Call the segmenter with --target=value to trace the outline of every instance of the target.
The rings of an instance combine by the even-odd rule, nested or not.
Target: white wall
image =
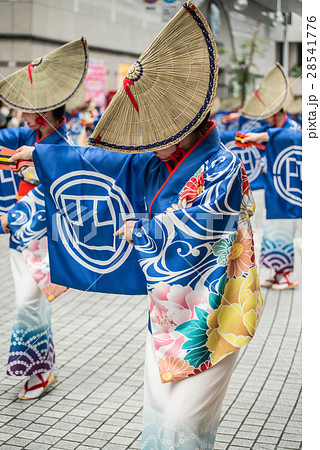
[[[37,57],[41,56],[58,47],[61,43],[76,39],[83,35],[87,37],[91,58],[104,60],[107,66],[107,91],[118,89],[118,62],[132,64],[136,59],[148,46],[164,25],[162,14],[163,0],[159,0],[149,11],[142,0],[0,0],[0,74],[5,76],[30,62]],[[259,74],[265,74],[275,62],[275,41],[283,41],[283,27],[274,28],[261,24],[260,35],[268,41],[265,47],[265,58],[255,58],[256,67],[255,71]],[[236,44],[238,51],[240,43],[251,36],[257,21],[233,11],[230,14]],[[220,55],[220,67],[228,66],[231,52],[231,42],[225,19],[222,14],[222,28],[216,40],[223,42],[227,55]],[[293,25],[289,27],[288,34],[289,40],[296,42],[301,40],[301,17],[293,14]],[[202,5],[205,13],[204,1],[197,0],[201,10]],[[182,4],[184,0],[179,0],[175,3],[177,8]],[[29,37],[35,37],[43,40],[33,40]],[[11,39],[21,35],[22,39]],[[54,42],[45,42],[46,38]],[[228,75],[224,81],[228,83]]]

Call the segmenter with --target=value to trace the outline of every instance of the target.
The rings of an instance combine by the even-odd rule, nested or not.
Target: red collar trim
[[[44,136],[40,138],[39,135],[39,130],[37,130],[37,138],[36,143],[38,143],[42,140],[46,138],[51,134],[59,129],[62,125],[66,123],[66,119],[64,116],[60,121],[58,127],[52,130],[51,132]]]
[[[169,174],[169,175],[155,195],[150,205],[149,210],[149,216],[151,219],[151,211],[153,204],[155,200],[159,194],[171,177],[178,169],[180,166],[185,160],[200,143],[212,132],[215,127],[215,122],[211,121],[208,122],[211,123],[210,127],[208,128],[204,135],[202,135],[200,139],[195,143],[193,147],[190,148],[176,166],[175,166],[173,170],[167,162],[166,163],[166,167],[168,168]]]

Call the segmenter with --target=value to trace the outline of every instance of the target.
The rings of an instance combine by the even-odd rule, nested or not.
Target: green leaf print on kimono
[[[207,332],[208,328],[207,321],[209,314],[208,312],[198,307],[195,307],[195,310],[197,318],[183,323],[176,327],[176,331],[178,331],[189,339],[182,345],[182,349],[187,350],[188,352],[184,359],[189,362],[189,364],[195,367],[195,368],[200,366],[200,364],[210,359],[210,351],[206,345],[207,337]]]
[[[189,364],[196,368],[210,359],[211,355],[211,352],[206,344],[208,337],[208,329],[209,331],[208,321],[209,313],[201,308],[195,307],[196,318],[185,322],[180,325],[175,329],[189,339],[182,345],[182,349],[189,351],[184,358]],[[218,283],[216,292],[209,292],[209,301],[210,307],[214,310],[220,306],[222,299],[222,295],[224,291],[227,280],[227,276],[225,273],[220,279]]]
[[[225,287],[228,280],[226,272],[220,279],[217,288],[216,292],[210,292],[209,297],[209,303],[212,309],[212,310],[216,310],[220,305],[222,301],[224,290],[225,292]]]
[[[216,256],[218,256],[217,263],[222,266],[226,266],[227,264],[227,259],[229,252],[230,247],[233,245],[235,239],[236,233],[231,233],[229,237],[225,239],[221,239],[215,243],[212,247],[213,253]]]

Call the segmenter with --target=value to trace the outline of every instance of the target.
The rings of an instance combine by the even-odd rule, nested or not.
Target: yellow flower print
[[[260,290],[256,267],[252,267],[249,271],[247,278],[241,277],[230,279],[226,285],[222,301],[218,309],[214,311],[208,318],[208,327],[209,325],[207,345],[211,352],[211,360],[214,365],[230,353],[249,342],[255,333],[263,301]]]

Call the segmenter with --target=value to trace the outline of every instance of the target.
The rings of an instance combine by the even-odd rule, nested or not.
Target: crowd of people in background
[[[10,109],[6,106],[0,101],[0,129],[16,127],[25,125],[25,121],[22,119],[20,111],[12,109]]]
[[[74,145],[78,145],[85,146],[87,142],[87,138],[91,135],[92,131],[102,115],[100,106],[94,105],[96,104],[91,99],[84,101],[75,108],[74,109],[66,110],[65,115],[67,121],[66,123],[69,137]],[[21,111],[13,109],[10,109],[0,101],[0,129],[17,127],[21,127],[26,125],[25,121],[22,117]]]
[[[99,120],[102,114],[100,106],[95,105],[95,103],[90,99],[80,104],[76,107],[71,109],[67,109],[66,112],[67,125],[69,137],[74,145],[78,145],[85,146],[87,143],[87,139],[91,134]]]

